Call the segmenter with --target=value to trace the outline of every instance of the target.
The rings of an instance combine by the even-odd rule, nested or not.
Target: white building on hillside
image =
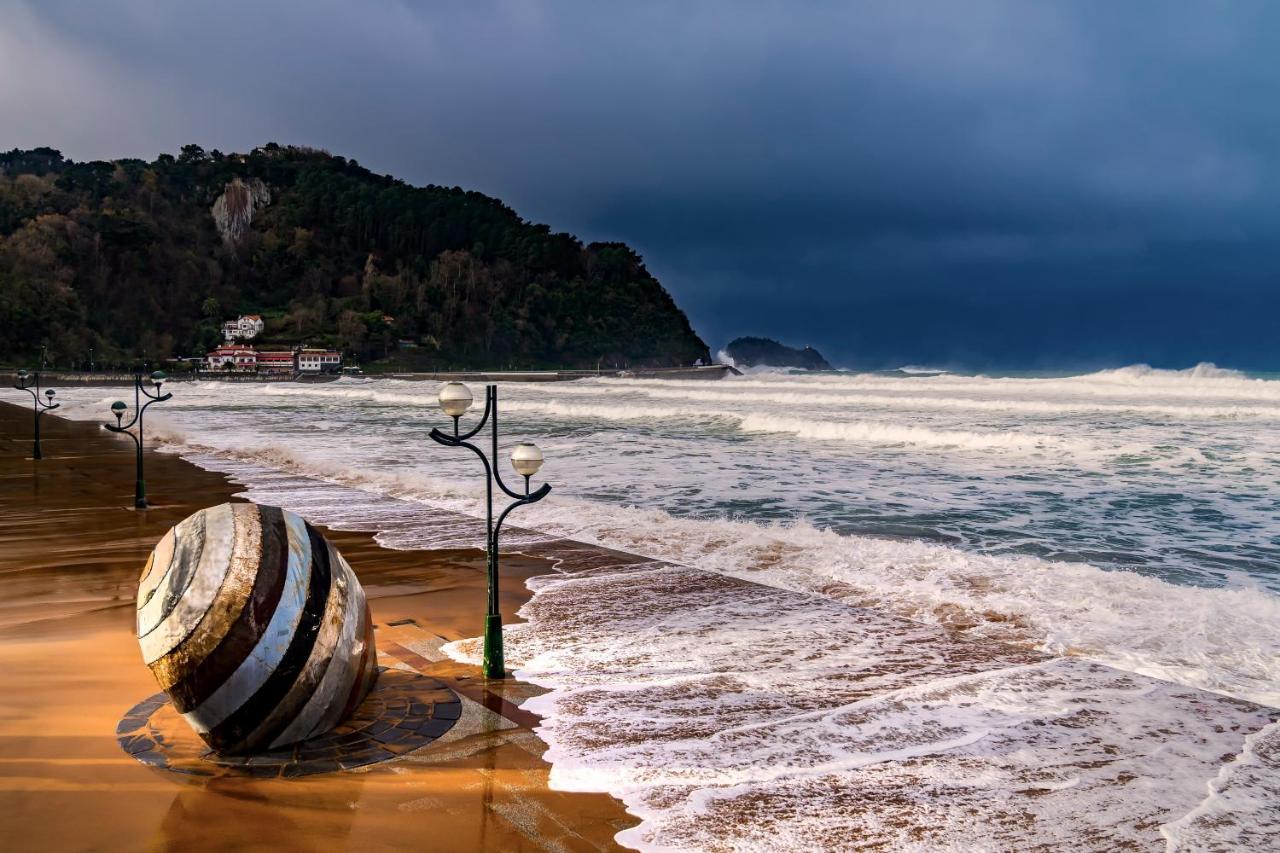
[[[260,315],[243,315],[235,320],[224,322],[223,327],[223,335],[228,344],[238,340],[250,340],[260,333],[264,327],[264,323]]]

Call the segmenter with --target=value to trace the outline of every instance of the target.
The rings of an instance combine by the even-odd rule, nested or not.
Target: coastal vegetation
[[[710,354],[684,314],[631,248],[621,243],[589,243],[525,220],[497,199],[456,187],[415,187],[321,150],[268,144],[245,154],[225,154],[191,145],[153,160],[73,162],[49,147],[0,153],[0,361],[30,361],[46,349],[50,364],[78,367],[93,357],[99,364],[200,354],[219,342],[221,321],[244,313],[261,314],[266,324],[260,343],[302,343],[336,347],[360,361],[424,368],[655,366],[689,364]]]
[[[726,352],[736,365],[749,367],[756,366],[765,366],[795,368],[811,370],[829,370],[834,369],[817,350],[809,346],[799,349],[782,344],[774,339],[748,336],[737,338],[726,347]]]

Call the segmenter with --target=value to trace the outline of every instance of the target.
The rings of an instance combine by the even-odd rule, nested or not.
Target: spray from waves
[[[843,535],[805,523],[767,524],[738,520],[676,518],[662,510],[614,506],[556,495],[527,509],[521,523],[545,533],[625,551],[942,626],[961,635],[1085,658],[1122,669],[1269,705],[1280,706],[1280,598],[1248,584],[1220,590],[1179,586],[1152,577],[1030,557],[975,554],[939,544]],[[151,434],[184,455],[260,465],[325,482],[433,506],[476,517],[483,513],[479,497],[469,485],[415,472],[375,471],[272,444],[216,446],[210,437],[193,442],[158,418]]]
[[[1099,371],[1079,377],[1099,381],[1109,381],[1127,384],[1142,384],[1180,382],[1195,380],[1225,380],[1253,382],[1262,382],[1267,380],[1251,379],[1239,370],[1220,368],[1210,362],[1202,362],[1191,368],[1179,370],[1161,369],[1145,364],[1137,364],[1119,368]]]
[[[856,422],[817,422],[805,419],[763,415],[749,415],[742,418],[740,425],[743,431],[794,435],[801,438],[828,441],[843,441],[951,449],[979,450],[988,449],[1040,453],[1048,451],[1077,451],[1092,452],[1096,450],[1091,444],[1055,437],[1012,432],[983,432],[935,429],[906,425],[860,421]]]
[[[683,401],[700,404],[711,402],[734,406],[741,412],[743,404],[763,404],[772,407],[833,407],[859,409],[882,408],[930,411],[976,411],[1000,413],[1013,412],[1047,416],[1100,414],[1110,416],[1136,414],[1159,418],[1194,419],[1280,419],[1280,406],[1164,404],[1100,401],[1091,397],[1072,399],[1064,395],[1038,400],[1010,397],[984,397],[971,394],[927,395],[909,391],[870,393],[867,389],[851,388],[839,393],[830,391],[796,391],[778,383],[755,391],[736,384],[726,390],[708,389],[705,384],[672,387],[673,383],[643,387],[629,381],[624,387],[615,382],[612,387],[583,383],[539,389],[539,393],[571,398],[599,397],[604,390],[614,395],[666,401]]]

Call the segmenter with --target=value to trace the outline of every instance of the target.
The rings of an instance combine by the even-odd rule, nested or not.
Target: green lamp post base
[[[483,660],[483,670],[485,678],[492,679],[505,679],[505,669],[502,622],[500,614],[487,614],[485,621]]]

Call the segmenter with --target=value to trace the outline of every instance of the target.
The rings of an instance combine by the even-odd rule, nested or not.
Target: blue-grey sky
[[[0,0],[0,148],[50,145],[77,159],[152,156],[190,142],[231,152],[273,141],[320,146],[415,183],[459,184],[501,197],[526,217],[589,239],[622,239],[637,247],[714,349],[738,334],[762,334],[817,347],[838,363],[863,366],[1083,367],[1144,361],[1173,367],[1210,359],[1233,367],[1280,368],[1280,5],[1268,2],[941,0],[909,2],[490,2],[97,0]]]

